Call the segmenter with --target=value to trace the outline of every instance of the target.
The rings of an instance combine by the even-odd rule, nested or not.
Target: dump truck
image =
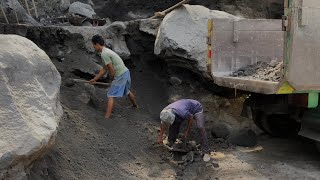
[[[238,20],[222,19],[212,19],[208,20],[208,62],[207,61],[208,72],[216,84],[223,87],[232,88],[236,91],[246,92],[247,97],[243,104],[243,114],[252,119],[259,128],[269,134],[275,136],[285,136],[297,134],[320,142],[320,110],[319,103],[320,81],[320,0],[284,0],[284,14],[282,19],[242,19]],[[272,71],[273,66],[277,66],[277,72]]]

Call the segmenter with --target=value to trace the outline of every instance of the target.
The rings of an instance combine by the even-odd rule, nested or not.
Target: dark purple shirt
[[[176,120],[180,120],[183,121],[188,119],[193,115],[195,114],[203,111],[201,103],[195,100],[189,99],[181,99],[171,104],[164,108],[165,109],[173,109],[174,113],[176,116]]]

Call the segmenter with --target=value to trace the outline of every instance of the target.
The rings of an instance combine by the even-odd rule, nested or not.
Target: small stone
[[[252,147],[256,145],[258,140],[257,141],[257,136],[255,132],[251,130],[242,130],[240,131],[235,133],[228,138],[228,141],[232,144],[240,146],[248,147]]]
[[[181,177],[182,175],[183,177],[184,172],[179,170],[176,174],[176,175]]]
[[[203,159],[204,162],[209,162],[211,158],[210,158],[209,154],[204,154]]]
[[[225,123],[217,123],[219,124],[215,124],[211,130],[211,133],[213,137],[218,138],[222,138],[226,139],[230,134],[232,129],[231,126]]]
[[[268,64],[272,67],[276,67],[279,63],[279,61],[275,60],[273,60]]]
[[[223,143],[222,145],[221,143],[221,148],[225,149],[229,148],[229,145],[227,143]]]
[[[89,27],[93,26],[89,21],[85,21],[80,25],[85,26],[89,26]]]
[[[170,77],[170,81],[169,79],[170,84],[175,85],[180,85],[182,82],[182,80],[177,77]]]
[[[212,160],[212,162],[211,162],[213,166],[213,167],[218,168],[219,167],[219,163],[216,161]]]

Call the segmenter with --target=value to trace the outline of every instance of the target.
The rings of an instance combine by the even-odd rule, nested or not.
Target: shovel
[[[97,85],[108,86],[108,87],[112,85],[110,83],[96,82],[92,84]],[[74,82],[81,82],[86,83],[90,83],[90,81],[79,79],[73,79]]]

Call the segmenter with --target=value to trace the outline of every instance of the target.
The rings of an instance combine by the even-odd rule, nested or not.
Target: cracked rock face
[[[34,161],[43,156],[52,145],[53,145],[59,121],[62,115],[62,110],[59,99],[61,79],[60,75],[48,56],[37,46],[31,41],[18,35],[0,35],[0,69],[0,125],[1,129],[0,136],[0,179],[6,178],[19,179],[25,175],[25,170],[28,170]]]

